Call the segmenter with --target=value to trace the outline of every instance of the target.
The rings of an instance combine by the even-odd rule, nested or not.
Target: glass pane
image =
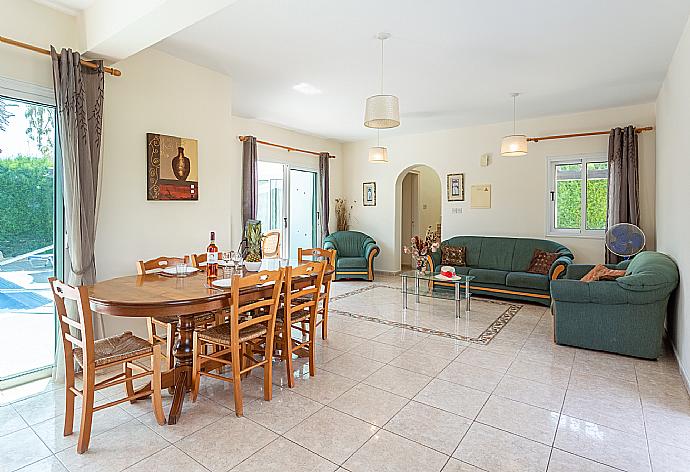
[[[6,333],[25,334],[5,336],[4,342],[0,344],[0,359],[13,359],[0,364],[0,380],[48,367],[54,363],[55,340],[55,320],[48,278],[54,275],[53,241],[54,203],[54,150],[55,128],[54,108],[0,97],[0,323]],[[27,335],[31,340],[31,349],[26,349]]]
[[[586,228],[589,230],[603,230],[606,228],[608,179],[608,162],[591,162],[587,164],[587,183],[586,222]]]
[[[556,229],[580,229],[581,225],[581,217],[582,207],[581,203],[582,179],[582,163],[575,164],[566,164],[556,165],[555,206],[555,220],[554,225]]]
[[[262,223],[262,231],[275,230],[282,231],[283,223],[283,164],[264,162],[258,161],[258,202],[257,217]]]
[[[296,170],[293,168],[290,172],[290,208],[289,212],[290,216],[289,222],[290,232],[290,258],[297,259],[297,251],[298,247],[307,248],[315,247],[317,243],[316,216],[316,173],[311,171]]]

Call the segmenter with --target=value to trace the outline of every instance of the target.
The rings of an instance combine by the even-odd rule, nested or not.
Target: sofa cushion
[[[509,272],[506,278],[506,285],[514,287],[526,288],[542,290],[546,291],[549,290],[550,281],[547,275],[524,272]]]
[[[538,274],[548,275],[553,264],[561,255],[558,253],[547,252],[537,248],[534,252],[531,262],[526,272]]]
[[[512,265],[513,253],[515,245],[515,238],[484,237],[482,242],[479,262],[477,266],[482,268],[509,271],[512,269]]]
[[[471,266],[479,266],[479,262],[483,237],[479,236],[458,236],[442,242],[443,245],[446,245],[458,247],[466,247],[466,265]]]
[[[364,270],[368,270],[368,262],[366,258],[362,257],[338,257],[336,263],[337,269],[346,270],[353,269]]]
[[[441,261],[441,265],[463,266],[467,266],[466,259],[466,249],[464,246],[460,247],[445,245],[441,245],[440,249],[442,254]]]
[[[471,267],[463,266],[454,266],[456,275],[469,275],[469,274],[472,269]]]
[[[535,249],[540,249],[547,252],[558,253],[562,256],[566,256],[573,260],[573,256],[570,250],[560,244],[553,241],[527,238],[515,238],[515,248],[513,252],[512,271],[519,271],[526,272],[532,259]]]
[[[475,277],[474,281],[485,283],[505,285],[508,272],[506,271],[491,269],[473,268],[469,270],[469,275],[470,275]]]

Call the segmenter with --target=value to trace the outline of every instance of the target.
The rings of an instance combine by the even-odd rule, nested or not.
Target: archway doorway
[[[412,267],[412,261],[410,255],[403,252],[403,246],[409,245],[412,237],[417,236],[424,238],[428,230],[440,232],[442,211],[441,207],[442,189],[440,178],[434,169],[425,165],[416,165],[408,168],[399,175],[397,183],[397,192],[400,197],[396,205],[396,212],[398,216],[398,223],[396,230],[397,235],[396,240],[397,251],[400,256],[400,264],[401,270],[406,270]]]

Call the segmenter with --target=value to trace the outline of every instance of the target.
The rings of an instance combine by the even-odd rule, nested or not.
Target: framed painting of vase
[[[198,174],[198,143],[195,139],[175,137],[161,134],[147,133],[147,200],[198,200],[199,189]]]

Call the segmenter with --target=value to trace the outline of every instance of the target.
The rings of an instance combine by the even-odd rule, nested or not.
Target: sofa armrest
[[[332,250],[336,250],[336,258],[337,256],[338,251],[337,250],[337,246],[334,240],[326,239],[324,242],[323,248],[325,249]]]
[[[367,260],[368,259],[372,258],[377,256],[380,251],[380,249],[378,245],[374,242],[368,242],[364,247],[364,256]]]
[[[571,264],[566,268],[565,278],[569,280],[579,280],[583,277],[596,266],[592,264]]]
[[[561,256],[553,263],[550,269],[549,274],[549,279],[553,280],[561,278],[564,276],[567,269],[572,263],[572,258],[565,256]]]
[[[432,272],[435,272],[437,267],[441,265],[441,251],[439,247],[435,252],[431,252],[431,253],[427,255],[427,261]]]

